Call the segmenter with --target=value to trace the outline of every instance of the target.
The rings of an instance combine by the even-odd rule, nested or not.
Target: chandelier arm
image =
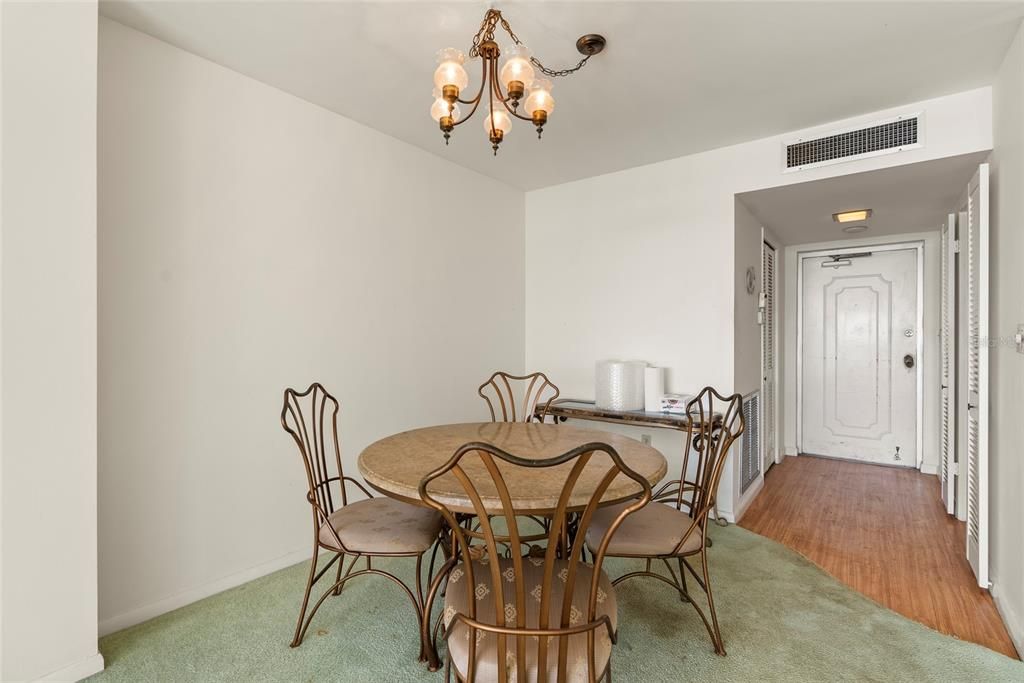
[[[464,122],[473,116],[478,107],[487,83],[487,63],[485,59],[482,71],[482,80],[479,91],[473,99],[469,100],[457,99],[458,102],[463,104],[472,105],[472,109],[463,117],[459,121],[453,122],[453,126],[457,126]]]
[[[480,90],[476,93],[476,97],[468,100],[460,99],[463,104],[472,104],[473,107],[468,114],[454,123],[453,125],[457,126],[470,120],[476,112],[477,109],[483,99],[483,92],[487,85],[487,75],[490,59],[483,59],[483,67],[480,78]]]

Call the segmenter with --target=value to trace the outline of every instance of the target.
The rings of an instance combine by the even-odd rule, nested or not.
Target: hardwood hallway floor
[[[764,489],[739,522],[742,527],[775,540],[799,552],[844,583],[897,612],[941,632],[985,646],[1015,658],[1017,654],[989,593],[979,588],[964,555],[965,525],[944,513],[937,478],[908,470],[810,456],[788,457],[767,472]]]

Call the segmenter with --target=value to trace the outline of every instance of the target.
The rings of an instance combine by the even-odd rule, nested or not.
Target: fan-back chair
[[[645,507],[624,522],[607,549],[607,556],[646,559],[645,570],[628,573],[615,579],[614,585],[635,577],[648,577],[666,582],[678,591],[683,601],[693,605],[708,630],[717,654],[726,655],[715,609],[707,562],[709,514],[713,509],[726,457],[732,445],[745,429],[741,395],[724,396],[708,386],[686,405],[691,422],[685,445],[680,478],[666,483],[653,494],[654,504]],[[613,506],[598,511],[589,531],[588,546],[592,549],[599,547],[604,531],[614,523],[622,506]],[[686,572],[691,574],[706,596],[710,622],[705,613],[693,600],[686,583]],[[652,571],[653,560],[663,560],[671,578]],[[693,480],[686,479],[691,460],[695,463]],[[699,576],[692,561],[700,561],[701,572]],[[679,573],[677,578],[671,562],[677,562]]]
[[[552,458],[540,460],[523,459],[486,443],[469,443],[459,448],[446,464],[426,476],[419,486],[420,498],[440,512],[452,530],[452,554],[430,586],[426,608],[428,614],[442,580],[447,578],[443,612],[433,627],[425,620],[423,639],[436,639],[439,630],[447,645],[446,672],[463,682],[540,683],[611,680],[611,648],[617,637],[617,614],[614,588],[602,568],[608,543],[623,520],[649,502],[652,490],[646,480],[625,465],[613,447],[602,443],[589,443]],[[524,548],[515,507],[503,475],[517,468],[545,469],[565,483],[551,512],[546,547],[540,557],[520,552],[503,553],[505,547]],[[618,508],[595,544],[593,564],[581,562],[582,545],[604,492],[618,475],[635,480],[641,496]],[[472,502],[472,512],[481,521],[479,530],[461,524],[457,513],[431,495],[431,483],[441,477],[457,480]],[[570,509],[569,503],[586,468],[588,480],[598,482],[583,508]],[[488,474],[471,480],[466,472],[475,468]],[[495,528],[489,515],[505,520],[506,528]]]
[[[536,372],[522,376],[513,375],[503,371],[497,371],[479,387],[478,393],[487,403],[493,422],[521,422],[544,421],[550,404],[559,396],[559,388],[551,382],[544,373]]]
[[[281,421],[283,428],[293,437],[302,458],[308,482],[307,500],[311,507],[313,526],[313,554],[303,600],[291,647],[300,645],[314,615],[330,594],[339,595],[347,581],[367,574],[382,576],[398,584],[410,598],[418,620],[422,618],[424,600],[421,573],[423,555],[439,538],[441,518],[437,511],[404,503],[388,498],[374,498],[369,490],[354,478],[344,475],[338,438],[337,420],[339,403],[319,382],[300,393],[290,388],[285,390]],[[416,557],[416,593],[399,578],[372,565],[373,557]],[[313,586],[327,573],[337,563],[335,579],[306,615]],[[331,560],[318,571],[318,557],[321,552],[333,553]],[[352,501],[349,489],[352,485],[367,498]],[[365,557],[365,568],[353,572],[356,562]],[[420,659],[426,658],[424,643],[421,639]],[[347,569],[343,571],[346,556],[352,557]]]

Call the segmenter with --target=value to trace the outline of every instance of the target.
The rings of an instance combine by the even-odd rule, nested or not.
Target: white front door
[[[918,249],[910,248],[867,253],[803,258],[802,263],[802,313],[801,449],[803,453],[914,467],[917,463],[918,327]]]

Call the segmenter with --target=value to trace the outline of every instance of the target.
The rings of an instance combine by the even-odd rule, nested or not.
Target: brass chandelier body
[[[474,97],[465,100],[461,93],[468,84],[468,77],[462,65],[465,58],[458,50],[447,48],[438,52],[439,65],[435,73],[435,103],[431,110],[447,144],[455,128],[470,119],[483,104],[486,113],[485,128],[495,156],[514,118],[532,123],[540,137],[554,107],[550,81],[535,77],[535,72],[552,77],[566,76],[581,69],[591,57],[604,49],[606,39],[596,34],[583,35],[576,43],[577,50],[584,56],[574,67],[562,70],[550,70],[530,54],[498,9],[488,9],[468,53],[470,58],[480,58],[482,67],[480,88]],[[499,69],[500,49],[495,39],[495,32],[499,27],[505,31],[514,43],[503,68]],[[459,104],[471,107],[465,116],[460,115]]]

